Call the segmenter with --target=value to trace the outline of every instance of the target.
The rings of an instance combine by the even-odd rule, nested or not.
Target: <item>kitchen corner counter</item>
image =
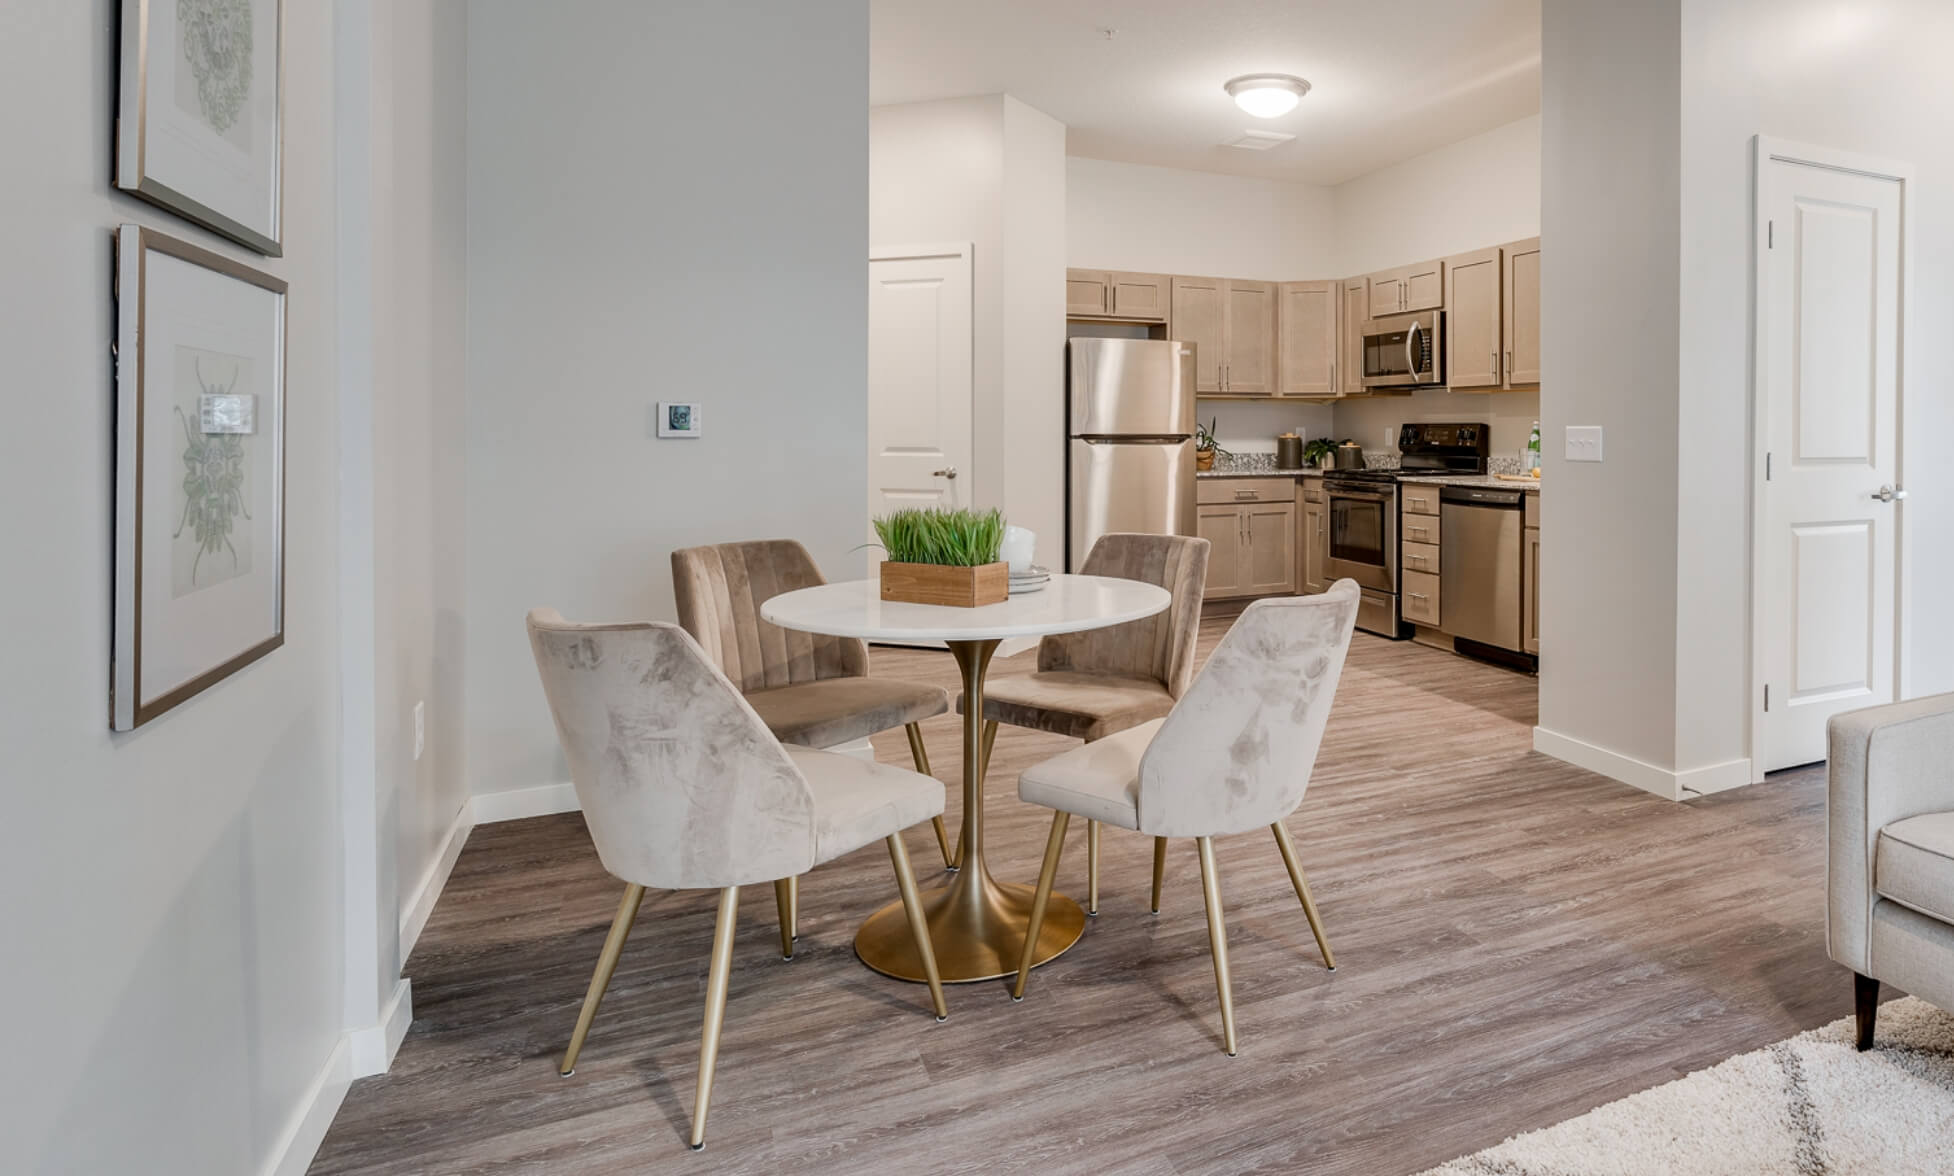
[[[1486,475],[1409,475],[1401,476],[1399,482],[1406,484],[1420,484],[1514,490],[1535,494],[1540,493],[1540,482],[1536,479],[1521,481]]]

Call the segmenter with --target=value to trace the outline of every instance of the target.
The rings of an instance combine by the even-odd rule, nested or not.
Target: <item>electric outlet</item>
[[[1603,458],[1603,430],[1601,426],[1567,426],[1565,433],[1565,459],[1571,462],[1601,462]]]
[[[417,761],[422,757],[425,747],[425,701],[416,702],[413,712],[414,736],[414,747],[413,758]]]

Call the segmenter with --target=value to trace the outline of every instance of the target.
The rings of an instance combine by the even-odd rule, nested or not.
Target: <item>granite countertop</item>
[[[1518,481],[1486,475],[1442,475],[1407,475],[1400,478],[1400,483],[1428,484],[1512,490],[1536,494],[1540,492],[1539,480]]]
[[[1287,478],[1304,477],[1321,477],[1323,471],[1314,469],[1292,470],[1269,468],[1219,468],[1206,471],[1197,471],[1196,477],[1201,479],[1218,478],[1281,477]]]

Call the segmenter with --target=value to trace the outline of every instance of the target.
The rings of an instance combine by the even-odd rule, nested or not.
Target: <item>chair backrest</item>
[[[1211,542],[1204,538],[1130,533],[1110,533],[1099,537],[1087,554],[1080,573],[1143,581],[1167,589],[1173,598],[1167,610],[1149,617],[1111,627],[1042,638],[1039,648],[1039,671],[1069,671],[1152,678],[1164,684],[1172,698],[1184,694],[1192,675]]]
[[[1179,837],[1221,836],[1266,826],[1289,815],[1300,804],[1310,777],[1350,643],[1360,597],[1358,585],[1345,578],[1320,595],[1257,600],[1248,607],[1222,639],[1154,737],[1141,762],[1137,798],[1140,831],[1153,835]]]
[[[809,784],[756,713],[689,635],[670,623],[573,624],[550,609],[529,612],[527,627],[541,679],[590,834],[607,871],[628,882],[659,888],[718,888],[795,876],[812,868],[815,851],[813,804]]]
[[[798,541],[778,539],[731,543],[676,550],[671,555],[678,620],[733,683],[744,692],[841,677],[858,677],[868,674],[867,644],[859,639],[810,634],[776,627],[760,618],[760,606],[774,595],[827,582],[807,551]]]

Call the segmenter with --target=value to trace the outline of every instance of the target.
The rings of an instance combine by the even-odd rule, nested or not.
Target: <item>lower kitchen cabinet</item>
[[[1539,632],[1539,569],[1540,553],[1539,496],[1530,494],[1526,502],[1523,535],[1522,630],[1522,644],[1525,652],[1537,655],[1540,651]]]
[[[1303,592],[1312,594],[1327,591],[1326,573],[1327,545],[1327,515],[1325,502],[1306,500],[1302,506],[1303,523],[1299,537],[1303,548]]]
[[[1197,534],[1211,542],[1205,596],[1211,600],[1278,594],[1293,594],[1297,588],[1296,545],[1296,507],[1293,501],[1283,502],[1200,506],[1197,515]]]

